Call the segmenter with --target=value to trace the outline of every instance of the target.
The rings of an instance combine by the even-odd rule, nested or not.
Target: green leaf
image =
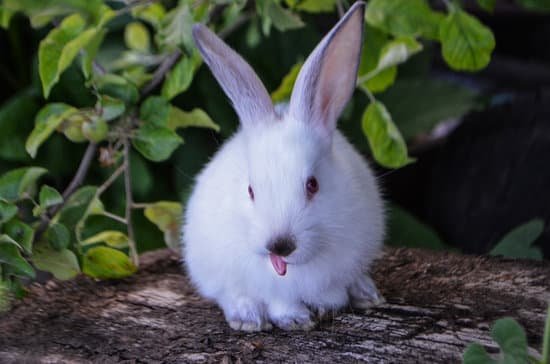
[[[123,100],[125,102],[130,104],[134,104],[138,101],[139,97],[139,92],[136,86],[123,77],[119,76],[119,75],[107,73],[98,77],[96,81],[99,93]]]
[[[479,344],[475,343],[469,345],[464,353],[463,360],[463,364],[496,364],[497,362],[491,359],[491,358],[485,350],[483,346]]]
[[[172,153],[179,145],[183,143],[183,139],[177,135],[174,131],[164,127],[159,127],[149,124],[143,124],[138,130],[132,141],[135,148],[146,158],[152,161],[157,162],[168,159]]]
[[[388,219],[388,235],[386,239],[387,244],[391,246],[418,248],[437,250],[450,250],[450,247],[443,243],[443,242],[434,230],[419,220],[409,212],[394,204],[390,204]]]
[[[104,243],[114,248],[121,249],[129,247],[129,239],[127,235],[119,231],[111,230],[105,230],[82,241],[81,245],[83,246],[95,244],[100,243]]]
[[[7,202],[3,200],[0,200],[0,226],[10,220],[17,214],[18,210],[17,206],[11,203]]]
[[[477,0],[478,5],[485,10],[489,12],[493,12],[496,4],[496,0]]]
[[[520,5],[529,10],[544,12],[546,12],[550,11],[550,1],[548,0],[516,0]]]
[[[290,11],[280,6],[277,2],[268,0],[268,4],[266,7],[265,15],[270,19],[273,24],[279,31],[283,31],[300,28],[304,26],[304,24],[297,14],[294,14]]]
[[[7,235],[0,235],[0,263],[9,265],[12,269],[10,270],[11,274],[21,277],[26,277],[35,278],[35,272],[31,265],[24,259],[20,252],[20,245],[15,242]]]
[[[286,0],[287,5],[298,10],[313,13],[327,12],[331,12],[334,10],[337,0],[303,0],[299,1],[291,0]]]
[[[70,233],[66,226],[62,224],[58,223],[52,223],[48,228],[45,233],[45,237],[48,242],[53,249],[57,251],[61,251],[65,249],[69,246],[70,242]]]
[[[0,314],[9,310],[10,307],[10,303],[12,296],[8,282],[7,282],[0,280]],[[0,267],[0,274],[2,273],[1,266]],[[0,10],[0,14],[1,16],[1,12]]]
[[[495,47],[495,39],[490,29],[486,27],[474,17],[459,9],[455,9],[449,13],[442,23],[440,29],[440,37],[442,45],[442,53],[443,57],[449,66],[454,70],[471,71],[476,71],[485,68],[490,61],[491,54]]]
[[[284,77],[281,83],[276,90],[271,93],[271,98],[274,103],[282,102],[288,100],[290,98],[296,79],[303,64],[303,62],[299,62],[292,66],[290,70]]]
[[[219,133],[221,127],[210,118],[206,112],[201,109],[196,108],[189,112],[186,112],[176,107],[172,106],[169,113],[168,118],[167,127],[172,130],[180,128],[195,127],[207,128],[212,129]]]
[[[150,204],[145,208],[144,213],[145,217],[157,226],[164,234],[164,239],[167,246],[173,249],[178,249],[180,245],[180,226],[182,215],[182,206],[180,203],[167,201],[160,201],[155,203]]]
[[[162,96],[169,100],[170,100],[179,94],[187,90],[191,83],[192,82],[196,63],[192,58],[183,55],[180,60],[170,71],[167,75],[164,81],[161,92]]]
[[[152,4],[135,6],[132,10],[132,16],[143,20],[148,22],[156,28],[160,28],[163,19],[166,13],[165,9],[162,4],[158,3],[150,3]]]
[[[48,173],[46,169],[38,167],[25,167],[9,171],[1,176],[0,177],[0,198],[9,201],[16,201],[25,197],[27,194],[31,196],[33,195],[36,188],[36,182],[43,174]]]
[[[24,148],[29,126],[39,108],[38,101],[31,89],[27,89],[19,92],[4,103],[0,108],[0,142],[0,158],[8,161],[25,162],[30,158]]]
[[[34,158],[41,144],[53,133],[55,129],[59,127],[62,121],[78,111],[76,108],[63,103],[51,103],[43,107],[36,116],[34,129],[29,136],[26,142],[25,147],[28,153]]]
[[[4,226],[4,232],[8,235],[21,246],[26,254],[31,254],[32,250],[32,246],[34,238],[34,230],[30,226],[23,222],[17,219],[13,219]]]
[[[39,202],[41,206],[47,208],[59,204],[63,202],[63,198],[59,192],[53,188],[44,184],[41,188],[39,195]]]
[[[84,30],[86,23],[82,16],[78,14],[74,14],[64,19],[59,26],[51,31],[40,43],[38,55],[39,65],[39,72],[42,83],[44,96],[48,98],[51,89],[59,80],[60,75],[68,68],[80,50],[86,46],[96,35],[97,29],[93,28]]]
[[[151,73],[146,72],[146,68],[142,66],[132,66],[123,70],[122,76],[137,87],[140,88],[148,82],[154,77]]]
[[[20,11],[24,13],[30,18],[31,24],[35,28],[45,26],[57,17],[71,13],[78,12],[87,18],[95,22],[99,22],[109,11],[112,12],[110,8],[102,3],[102,0],[13,0],[3,0],[3,7],[13,12]]]
[[[532,246],[533,242],[541,235],[544,229],[544,222],[540,219],[534,219],[517,227],[503,237],[490,252],[491,255],[500,255],[511,258],[525,258],[529,259],[542,260],[543,256],[540,248]]]
[[[89,214],[91,214],[97,200],[96,197],[97,187],[93,186],[83,186],[74,193],[71,196],[58,214],[56,222],[60,223],[66,226],[73,235],[71,240],[80,242],[80,233],[84,223]]]
[[[406,145],[401,135],[393,122],[390,114],[382,103],[376,101],[370,103],[362,117],[362,129],[367,138],[375,160],[382,165],[389,168],[398,168],[410,163],[414,160],[408,157]]]
[[[364,32],[365,36],[362,49],[361,60],[358,72],[358,84],[372,93],[382,92],[394,83],[397,75],[397,66],[390,67],[373,74],[367,78],[363,79],[377,68],[382,50],[389,41],[388,35],[381,31],[366,24]]]
[[[412,78],[408,79],[400,79],[387,91],[378,98],[392,111],[392,115],[400,132],[406,141],[421,133],[430,132],[436,124],[444,120],[460,117],[477,106],[476,93],[463,86],[449,81],[430,78]]]
[[[6,8],[5,7],[4,5],[0,5],[0,27],[7,29],[9,28],[10,21],[12,17],[15,13],[16,12]],[[0,312],[2,311],[1,302],[1,298],[0,301]]]
[[[55,278],[62,280],[68,280],[73,278],[81,272],[77,258],[73,252],[67,249],[57,251],[47,246],[42,246],[36,249],[33,255],[33,263],[38,269],[52,273]]]
[[[102,29],[97,31],[95,35],[89,41],[87,45],[82,49],[81,64],[81,68],[84,75],[87,80],[91,77],[93,69],[93,62],[105,37],[107,31],[106,29]]]
[[[82,124],[82,133],[85,138],[92,142],[98,143],[106,138],[108,134],[109,128],[107,122],[102,118],[94,114],[91,118]]]
[[[362,87],[366,87],[368,90],[369,85],[376,91],[382,91],[392,84],[395,78],[396,72],[395,66],[404,62],[412,56],[422,50],[422,45],[412,38],[408,37],[403,37],[387,42],[380,51],[376,66],[365,74],[360,74],[358,82]],[[375,80],[376,76],[380,75],[385,72],[383,76]]]
[[[138,22],[131,22],[126,25],[124,32],[124,38],[126,46],[131,49],[141,52],[148,52],[150,48],[150,37],[149,33],[147,29],[142,23]]]
[[[89,276],[100,279],[114,279],[123,278],[132,275],[137,269],[127,255],[118,250],[108,247],[100,246],[89,249],[83,257],[83,272]]]
[[[161,28],[158,33],[158,42],[162,47],[169,50],[184,47],[188,52],[192,52],[195,48],[192,36],[192,27],[194,20],[190,5],[188,2],[182,1],[178,6],[166,14],[163,18]]]
[[[100,114],[104,120],[109,121],[115,119],[124,113],[125,109],[125,103],[121,100],[105,95],[101,95],[96,105],[96,109],[100,110]]]
[[[439,27],[443,17],[441,13],[433,11],[429,6],[426,0],[370,0],[366,10],[365,18],[368,24],[398,37],[403,36],[423,36],[429,39],[438,39],[439,31]]]
[[[521,326],[512,318],[504,318],[497,320],[491,331],[491,334],[493,338],[499,345],[503,353],[503,363],[528,363],[528,346],[525,332]]]
[[[140,109],[140,119],[144,121],[147,125],[153,125],[157,127],[166,127],[171,107],[168,101],[164,98],[160,96],[151,96],[146,99],[143,103]]]

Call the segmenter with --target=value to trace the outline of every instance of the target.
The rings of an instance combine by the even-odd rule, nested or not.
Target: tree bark
[[[116,281],[95,281],[84,276],[68,282],[51,281],[43,285],[33,284],[28,296],[0,318],[0,363],[113,362],[145,363],[220,362],[301,362],[328,363],[365,361],[375,363],[447,363],[460,362],[465,347],[472,342],[479,342],[493,354],[499,350],[490,337],[490,327],[496,319],[506,316],[515,317],[525,328],[530,347],[540,353],[544,321],[550,294],[550,264],[530,261],[520,261],[403,249],[387,251],[374,267],[374,279],[388,302],[365,312],[349,310],[334,315],[309,332],[285,332],[277,329],[263,333],[244,333],[232,331],[225,322],[220,309],[197,296],[183,272],[178,255],[165,250],[144,254],[140,272],[129,278]]]

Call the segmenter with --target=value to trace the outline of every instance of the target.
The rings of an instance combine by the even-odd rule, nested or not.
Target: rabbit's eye
[[[248,188],[248,192],[249,196],[252,201],[254,200],[254,192],[251,186],[249,184]]]
[[[319,185],[317,180],[315,177],[311,176],[312,177],[309,177],[306,183],[306,187],[307,195],[308,199],[310,199],[317,193],[319,189]]]

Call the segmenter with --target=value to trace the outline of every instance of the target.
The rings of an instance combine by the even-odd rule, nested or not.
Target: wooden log
[[[244,333],[232,331],[225,322],[221,310],[197,296],[185,276],[177,255],[165,250],[145,254],[141,271],[131,278],[115,281],[95,281],[84,276],[68,282],[51,281],[44,285],[33,284],[28,296],[0,318],[0,363],[113,362],[146,363],[218,362],[299,362],[330,363],[363,361],[377,363],[445,363],[460,362],[465,346],[474,341],[482,344],[491,352],[497,352],[497,346],[490,338],[490,327],[495,320],[504,316],[513,316],[525,327],[530,347],[540,352],[545,313],[550,296],[550,263],[520,261],[403,249],[391,250],[375,265],[374,278],[388,302],[365,312],[349,310],[335,315],[310,332],[285,332],[277,329],[263,333]]]

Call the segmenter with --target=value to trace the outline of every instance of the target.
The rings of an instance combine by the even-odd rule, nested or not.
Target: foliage
[[[544,229],[544,222],[540,219],[534,219],[517,227],[504,236],[493,248],[490,252],[491,255],[498,255],[510,258],[527,258],[531,259],[542,260],[543,255],[539,247],[532,246],[533,242],[541,235]]]
[[[182,205],[172,201],[186,198],[191,178],[217,146],[218,137],[227,137],[236,126],[233,112],[210,75],[200,69],[201,59],[192,41],[191,28],[194,22],[205,22],[223,37],[233,36],[232,43],[251,61],[270,89],[275,103],[287,100],[304,58],[321,36],[313,27],[318,13],[337,12],[337,0],[199,0],[0,0],[0,24],[15,42],[12,62],[20,72],[22,82],[12,82],[13,96],[0,107],[0,161],[0,209],[0,291],[19,297],[24,291],[22,283],[34,278],[36,269],[48,271],[61,280],[83,273],[99,279],[117,278],[132,274],[138,266],[138,252],[155,246],[148,242],[163,237],[168,247],[177,248]],[[420,132],[427,132],[441,119],[459,116],[476,105],[476,95],[462,86],[427,78],[426,72],[416,72],[411,79],[404,66],[419,64],[440,44],[443,57],[452,70],[471,72],[484,68],[495,45],[491,31],[461,8],[459,1],[449,2],[445,12],[435,11],[427,0],[369,0],[366,12],[365,36],[356,94],[343,118],[342,128],[354,127],[368,139],[355,140],[363,152],[367,145],[378,164],[395,169],[413,161],[407,151],[407,141]],[[364,116],[361,122],[347,123],[351,109],[359,109]],[[29,41],[29,62],[17,44]],[[480,1],[484,9],[492,10],[493,1]],[[366,95],[369,103],[361,102],[361,94]],[[533,5],[537,1],[521,1]]]
[[[470,344],[465,351],[463,357],[463,364],[470,364],[524,363],[543,364],[548,363],[550,358],[550,307],[549,305],[543,337],[542,350],[542,355],[539,357],[530,356],[528,352],[528,345],[526,335],[524,330],[513,318],[504,318],[496,321],[491,331],[491,335],[495,342],[499,345],[501,352],[496,361],[487,353],[482,345],[475,343]]]

